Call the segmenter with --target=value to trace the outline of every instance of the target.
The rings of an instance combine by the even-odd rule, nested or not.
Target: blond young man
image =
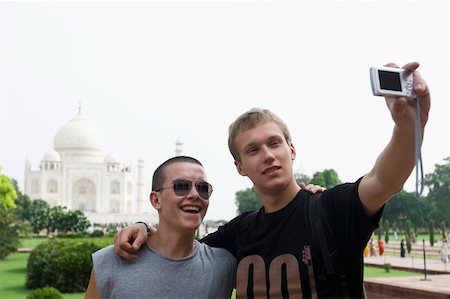
[[[128,262],[115,255],[112,245],[93,253],[93,269],[85,298],[171,298],[230,298],[233,289],[236,264],[234,256],[224,249],[211,247],[194,239],[195,233],[206,213],[209,205],[209,199],[212,193],[212,187],[206,180],[206,175],[202,164],[196,159],[185,156],[178,156],[168,160],[160,165],[154,173],[150,200],[153,207],[159,212],[159,227],[157,232],[151,235],[136,254],[140,258],[134,262]]]
[[[287,297],[296,298],[363,297],[363,250],[371,234],[378,224],[384,203],[402,189],[415,164],[415,103],[403,97],[396,98],[386,97],[386,104],[395,123],[391,139],[370,171],[355,182],[339,185],[324,192],[321,199],[324,213],[336,241],[338,254],[334,256],[343,268],[339,275],[330,276],[326,274],[322,250],[311,228],[308,211],[311,197],[297,185],[293,176],[292,162],[296,157],[296,151],[288,129],[284,122],[268,110],[253,109],[245,113],[230,125],[228,143],[238,173],[251,179],[263,205],[259,211],[251,216],[246,212],[201,240],[211,246],[225,248],[235,255],[238,263],[236,279],[236,297],[270,298]],[[115,247],[116,253],[129,258],[146,237],[145,230],[141,224],[128,228],[116,237]],[[427,85],[416,70],[420,64],[413,62],[402,67],[414,73],[414,89],[419,101],[421,117],[420,131],[422,137],[430,106],[430,95]],[[130,239],[134,240],[133,246],[127,243]]]

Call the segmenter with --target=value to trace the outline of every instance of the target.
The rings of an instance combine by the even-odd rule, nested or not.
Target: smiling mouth
[[[273,167],[268,168],[263,171],[262,173],[265,174],[270,174],[276,171],[282,167],[277,166],[273,166]]]
[[[200,212],[200,208],[196,206],[185,206],[181,207],[181,209],[183,212],[190,213],[194,213],[192,214],[198,213]]]

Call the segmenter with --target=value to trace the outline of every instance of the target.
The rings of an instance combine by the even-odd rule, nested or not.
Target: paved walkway
[[[402,258],[395,256],[384,255],[380,256],[365,257],[364,260],[365,264],[378,266],[382,265],[386,263],[390,263],[392,267],[399,269],[411,270],[412,269],[419,272],[424,273],[424,263],[423,258],[414,257],[408,257]],[[431,259],[429,257],[426,261],[426,268],[428,273],[438,274],[439,273],[443,274],[447,273],[450,274],[450,263],[444,263],[439,259]]]
[[[409,270],[413,269],[418,272],[417,276],[378,278],[367,278],[365,281],[388,285],[395,287],[420,291],[434,292],[447,295],[446,298],[450,298],[450,263],[444,263],[439,259],[427,259],[426,262],[427,276],[425,281],[424,266],[423,258],[417,258],[407,257],[403,258],[387,255],[389,256],[381,256],[365,257],[364,261],[366,265],[380,266],[386,263],[390,263],[393,268],[400,269]]]
[[[425,280],[423,275],[416,276],[400,277],[374,278],[365,279],[366,282],[371,282],[391,286],[396,288],[409,289],[418,294],[424,291],[432,293],[436,293],[448,295],[444,298],[450,298],[450,274],[446,274],[444,275],[427,275],[427,280]],[[431,296],[423,295],[429,298]]]

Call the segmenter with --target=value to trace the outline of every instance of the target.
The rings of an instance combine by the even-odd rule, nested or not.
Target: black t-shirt
[[[235,218],[202,240],[210,246],[226,248],[236,256],[238,263],[236,289],[237,298],[318,298],[340,297],[340,288],[337,278],[323,277],[323,264],[316,238],[313,238],[308,219],[309,193],[301,190],[291,202],[281,210],[271,213],[265,213],[263,208],[250,218],[249,213],[245,213]],[[382,209],[371,219],[365,214],[358,195],[359,180],[355,183],[349,183],[340,185],[326,191],[322,194],[323,206],[326,216],[335,237],[339,253],[344,265],[350,297],[362,297],[363,259],[362,255],[364,247],[373,231],[378,225]]]

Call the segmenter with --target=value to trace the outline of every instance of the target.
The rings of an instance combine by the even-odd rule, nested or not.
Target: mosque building
[[[158,223],[158,216],[156,212],[151,212],[149,201],[144,189],[144,161],[140,158],[136,168],[129,166],[124,166],[118,156],[105,150],[104,136],[97,126],[81,114],[80,108],[78,114],[58,130],[54,138],[54,147],[44,154],[38,169],[33,170],[30,163],[26,160],[24,192],[32,199],[42,199],[48,202],[50,206],[63,206],[70,210],[82,210],[91,223],[131,223],[143,219],[152,223]],[[182,151],[181,142],[177,141],[176,149],[177,153]]]

